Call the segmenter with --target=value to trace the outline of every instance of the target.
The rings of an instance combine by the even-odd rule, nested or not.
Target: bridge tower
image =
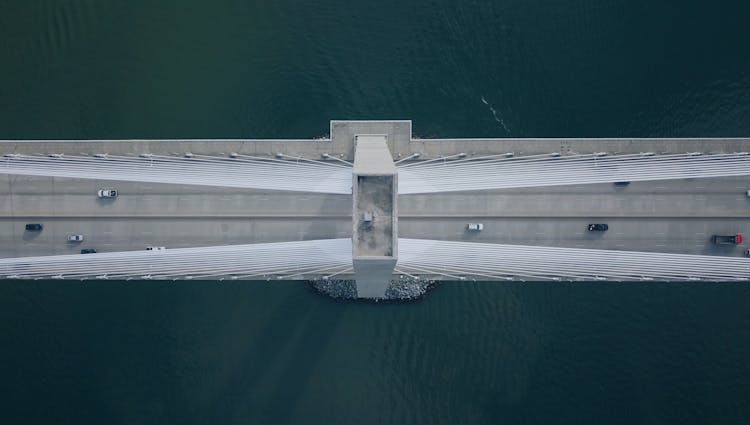
[[[356,283],[358,298],[383,298],[388,287],[397,261],[398,244],[397,231],[397,171],[389,148],[387,135],[354,135],[355,157],[352,176],[353,216],[352,250],[354,276]]]

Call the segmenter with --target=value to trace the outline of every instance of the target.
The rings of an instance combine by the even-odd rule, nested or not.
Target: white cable
[[[163,183],[242,188],[345,194],[351,194],[351,168],[340,164],[309,160],[288,161],[272,159],[264,159],[241,155],[232,158],[199,156],[184,158],[152,155],[145,157],[110,156],[104,157],[70,156],[54,157],[22,155],[13,155],[0,159],[0,174],[23,175]]]
[[[57,276],[66,279],[100,278],[117,279],[148,277],[154,279],[193,278],[234,278],[238,279],[257,278],[289,279],[324,273],[339,273],[351,267],[351,239],[344,238],[305,241],[172,249],[161,251],[131,251],[107,253],[7,258],[0,259],[0,278],[36,279]]]
[[[720,281],[750,280],[750,263],[744,258],[646,252],[547,247],[410,239],[401,238],[399,242],[398,269],[410,273],[455,276],[475,276],[492,279],[507,279],[513,276],[543,280],[557,279],[574,280],[618,280],[637,281],[646,278],[667,281],[701,280]]]
[[[654,156],[634,155],[600,156],[592,155],[574,155],[563,157],[554,157],[547,155],[536,155],[532,157],[469,159],[441,163],[414,163],[398,167],[399,194],[427,193],[470,190],[477,190],[615,182],[735,176],[750,175],[750,156],[745,153],[698,155],[680,154]]]

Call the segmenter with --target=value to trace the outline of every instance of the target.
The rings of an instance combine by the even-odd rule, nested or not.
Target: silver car
[[[118,194],[117,190],[113,189],[104,188],[98,190],[97,195],[100,198],[114,198],[118,196]]]

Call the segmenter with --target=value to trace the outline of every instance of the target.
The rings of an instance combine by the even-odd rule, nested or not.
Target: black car
[[[629,185],[630,183],[630,181],[617,181],[619,182],[614,182],[614,185],[618,187],[624,187]]]
[[[589,224],[588,226],[588,230],[591,231],[607,231],[608,229],[608,225],[606,224]]]
[[[42,224],[34,223],[32,224],[26,224],[25,226],[25,230],[30,231],[39,231],[43,230],[43,226]]]
[[[89,249],[81,249],[80,253],[83,254],[90,254],[98,252],[96,250],[96,249],[91,248]]]

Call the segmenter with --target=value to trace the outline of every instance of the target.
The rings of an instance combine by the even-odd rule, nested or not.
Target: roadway
[[[308,193],[278,192],[176,185],[0,175],[0,257],[78,253],[83,248],[95,248],[100,252],[144,249],[148,245],[165,246],[169,248],[351,237],[351,196]],[[399,196],[399,237],[532,245],[740,256],[744,247],[716,247],[709,242],[712,234],[750,233],[750,199],[746,195],[750,182],[747,177],[635,182],[624,188],[606,184]],[[96,198],[96,191],[105,186],[120,190],[120,196],[113,200]],[[605,233],[585,231],[587,223],[607,223],[611,228]],[[87,240],[80,244],[65,243],[67,233],[82,233]],[[24,231],[24,223],[43,223],[46,229],[39,233]],[[465,225],[470,222],[482,222],[486,227],[479,233],[468,232]]]

